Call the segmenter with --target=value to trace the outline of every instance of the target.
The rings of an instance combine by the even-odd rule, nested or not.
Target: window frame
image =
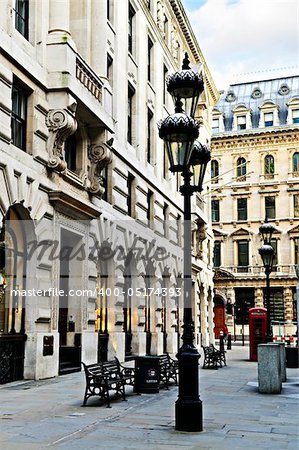
[[[219,241],[215,240],[214,243],[213,260],[213,266],[216,268],[221,267],[221,241]]]
[[[268,219],[276,219],[276,197],[274,196],[266,196],[264,197],[265,205],[265,218]],[[270,202],[270,198],[273,202],[271,205]],[[269,211],[271,211],[272,209],[272,212],[269,216]],[[268,206],[267,204],[268,201]]]
[[[154,114],[152,110],[148,107],[147,110],[147,162],[152,165],[154,164],[153,158],[154,152],[152,146],[153,148],[153,138],[152,140],[153,134],[153,122]]]
[[[218,183],[219,181],[219,164],[218,160],[214,159],[212,159],[211,162],[211,183],[214,184]]]
[[[133,100],[136,93],[136,92],[134,88],[131,84],[132,83],[128,83],[128,102],[127,121],[127,142],[131,145],[133,145]]]
[[[219,222],[220,222],[220,200],[218,199],[212,199],[211,202],[211,217],[212,223]],[[218,206],[215,208],[216,204]]]
[[[135,26],[135,21],[136,11],[131,3],[132,2],[129,2],[128,7],[128,51],[133,57],[134,55],[134,44]]]
[[[15,28],[28,42],[29,38],[29,0],[15,0],[15,9],[14,7],[15,15]],[[24,5],[24,11],[20,13],[20,4]],[[23,28],[18,26],[18,22],[19,20],[23,24]]]
[[[243,157],[241,157],[237,159],[237,181],[246,181],[247,163],[246,159]]]
[[[153,84],[153,73],[154,73],[152,65],[153,65],[154,58],[153,57],[154,45],[153,41],[150,36],[148,36],[147,43],[147,50],[148,54],[146,55],[148,56],[147,61],[147,81],[152,84]]]
[[[249,265],[249,240],[247,239],[241,239],[237,241],[237,256],[238,260],[237,261],[237,266],[242,268],[250,266]],[[241,250],[241,245],[242,245],[246,246],[247,250],[247,251],[242,253]],[[242,255],[245,255],[245,259],[244,262],[248,264],[246,264],[242,263]]]
[[[29,90],[25,86],[18,78],[14,76],[11,91],[12,110],[11,111],[11,141],[13,145],[25,152],[27,151],[27,126],[28,108],[28,104]],[[21,102],[21,109],[23,110],[23,114],[17,110],[20,108],[14,108],[14,92],[18,93],[19,97],[17,103]],[[16,132],[16,124],[20,125],[21,132]],[[21,142],[19,142],[16,135],[20,136]]]
[[[237,199],[237,220],[240,221],[247,221],[248,217],[248,205],[247,198],[242,197]],[[242,207],[239,203],[244,202],[244,204]]]
[[[265,177],[272,178],[274,177],[275,171],[275,160],[273,155],[269,154],[267,154],[264,159],[264,173]]]

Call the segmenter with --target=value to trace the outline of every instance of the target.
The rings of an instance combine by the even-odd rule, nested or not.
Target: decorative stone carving
[[[56,169],[60,172],[66,171],[67,166],[66,162],[63,159],[63,145],[67,138],[76,131],[77,127],[77,123],[74,117],[68,110],[64,109],[54,109],[49,111],[46,120],[46,124],[49,130],[49,136],[47,145],[49,154],[48,167],[52,169]]]
[[[88,149],[88,157],[90,161],[90,165],[88,173],[88,177],[90,184],[88,189],[91,193],[96,194],[100,196],[104,193],[104,189],[102,186],[102,179],[101,172],[106,166],[112,162],[112,154],[110,149],[108,145],[104,143],[99,144],[91,144]]]
[[[158,1],[157,4],[157,24],[163,34],[164,32],[164,23],[165,19],[164,12],[164,6],[162,2],[160,1]]]

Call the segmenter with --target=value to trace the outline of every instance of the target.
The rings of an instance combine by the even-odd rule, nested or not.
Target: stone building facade
[[[80,360],[89,363],[117,355],[121,361],[132,355],[175,353],[178,347],[182,321],[182,298],[178,293],[182,284],[183,254],[182,236],[183,202],[178,190],[181,179],[169,173],[166,154],[157,132],[156,122],[174,111],[172,101],[165,88],[166,75],[180,69],[184,51],[188,52],[191,65],[203,73],[205,88],[198,105],[197,116],[201,123],[200,139],[205,143],[210,139],[210,118],[218,93],[180,1],[105,0],[3,0],[0,21],[0,148],[1,273],[0,338],[1,382],[24,377],[38,379],[80,369]],[[197,344],[209,340],[213,326],[212,235],[208,197],[196,195],[193,200],[194,222],[194,311]]]
[[[240,337],[242,333],[248,334],[248,309],[253,306],[263,306],[265,283],[265,276],[262,261],[258,251],[262,244],[259,228],[266,218],[276,229],[271,243],[276,253],[273,270],[270,277],[271,299],[271,313],[275,335],[287,335],[295,332],[296,310],[295,292],[297,283],[295,267],[298,263],[299,213],[299,168],[298,164],[299,150],[298,142],[299,132],[299,76],[285,78],[262,80],[231,85],[227,91],[223,92],[213,112],[212,159],[211,164],[212,220],[215,239],[214,254],[215,312],[216,336],[225,320],[232,333]]]

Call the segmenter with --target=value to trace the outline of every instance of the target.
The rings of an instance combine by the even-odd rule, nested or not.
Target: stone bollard
[[[286,366],[286,355],[285,344],[283,343],[279,343],[275,345],[278,345],[280,348],[280,356],[281,374],[281,378],[282,382],[286,382],[287,381]]]
[[[279,345],[271,343],[266,344],[258,344],[258,391],[261,393],[275,394],[279,394],[282,388],[281,365],[280,359],[281,357],[281,350]]]

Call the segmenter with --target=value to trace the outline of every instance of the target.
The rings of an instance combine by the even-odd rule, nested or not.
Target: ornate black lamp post
[[[175,429],[181,431],[203,431],[202,414],[202,403],[199,397],[198,360],[200,356],[194,344],[194,324],[192,316],[192,243],[191,220],[191,197],[194,192],[201,192],[203,180],[207,164],[211,157],[208,147],[195,140],[199,134],[199,124],[193,119],[198,99],[204,88],[202,77],[199,73],[192,71],[189,66],[188,54],[185,54],[182,70],[170,76],[167,81],[167,89],[174,99],[175,107],[175,113],[162,120],[159,124],[159,136],[165,141],[170,163],[170,172],[181,172],[184,179],[184,183],[179,190],[184,197],[184,321],[182,338],[183,343],[177,355],[179,364],[179,393],[175,408]],[[190,184],[193,177],[194,184]]]
[[[259,231],[262,236],[264,243],[259,250],[263,263],[265,269],[266,279],[266,297],[267,319],[267,331],[266,342],[272,342],[273,338],[271,322],[270,303],[270,274],[272,270],[275,253],[273,248],[270,244],[272,235],[275,229],[271,224],[266,221],[259,229]]]

